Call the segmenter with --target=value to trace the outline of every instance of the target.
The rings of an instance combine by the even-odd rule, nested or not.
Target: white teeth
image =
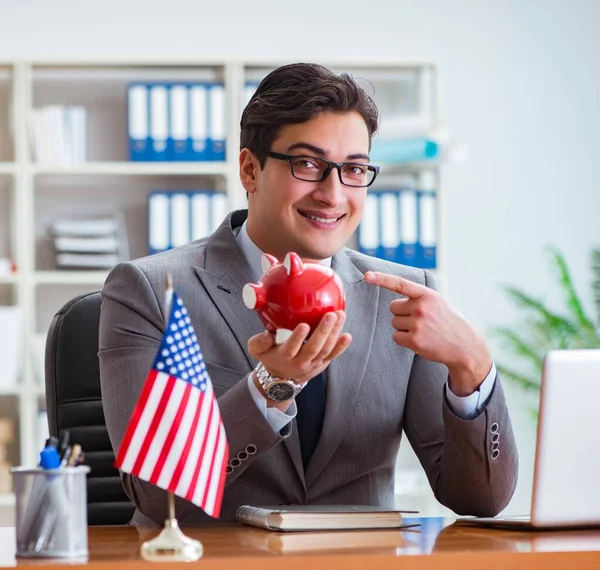
[[[322,223],[330,224],[335,223],[338,219],[339,218],[327,219],[318,217],[313,215],[307,214],[305,214],[306,217]]]

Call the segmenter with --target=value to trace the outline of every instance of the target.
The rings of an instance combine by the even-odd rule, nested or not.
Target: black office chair
[[[91,467],[87,480],[88,525],[126,524],[132,519],[135,508],[123,491],[118,471],[114,466],[114,456],[105,423],[101,400],[98,354],[98,337],[101,297],[99,291],[78,296],[65,304],[55,316],[49,330],[46,344],[45,367],[46,401],[50,434],[56,436],[63,430],[69,430],[72,442],[80,444],[85,454],[85,463]]]

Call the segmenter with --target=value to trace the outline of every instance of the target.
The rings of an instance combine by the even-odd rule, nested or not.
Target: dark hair
[[[241,149],[248,148],[258,156],[262,168],[266,158],[260,151],[270,148],[279,131],[284,125],[302,123],[325,111],[337,113],[358,112],[363,118],[368,129],[369,143],[378,126],[378,110],[372,98],[356,82],[348,73],[336,74],[320,64],[296,63],[277,68],[264,78],[242,113],[241,122]]]

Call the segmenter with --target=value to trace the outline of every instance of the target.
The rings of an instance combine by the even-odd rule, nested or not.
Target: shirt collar
[[[238,245],[242,251],[251,270],[254,281],[257,282],[263,274],[261,262],[263,251],[252,241],[247,232],[247,219],[236,233],[236,240]],[[332,258],[330,257],[319,261],[323,266],[331,267]]]

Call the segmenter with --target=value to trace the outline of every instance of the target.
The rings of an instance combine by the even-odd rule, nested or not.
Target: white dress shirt
[[[445,387],[445,393],[449,407],[458,417],[467,420],[472,418],[479,414],[487,402],[494,386],[496,374],[496,365],[492,363],[491,369],[477,391],[466,397],[459,397],[451,391],[447,381]],[[268,408],[266,399],[256,386],[250,373],[247,379],[249,389],[255,403],[275,432],[281,431],[296,416],[297,410],[295,400],[290,406],[287,411],[283,412],[276,408]],[[237,232],[236,240],[246,259],[250,268],[255,282],[259,280],[262,275],[261,257],[263,253],[249,237],[247,231],[247,221],[241,227]],[[331,257],[320,261],[324,265],[331,267]]]

